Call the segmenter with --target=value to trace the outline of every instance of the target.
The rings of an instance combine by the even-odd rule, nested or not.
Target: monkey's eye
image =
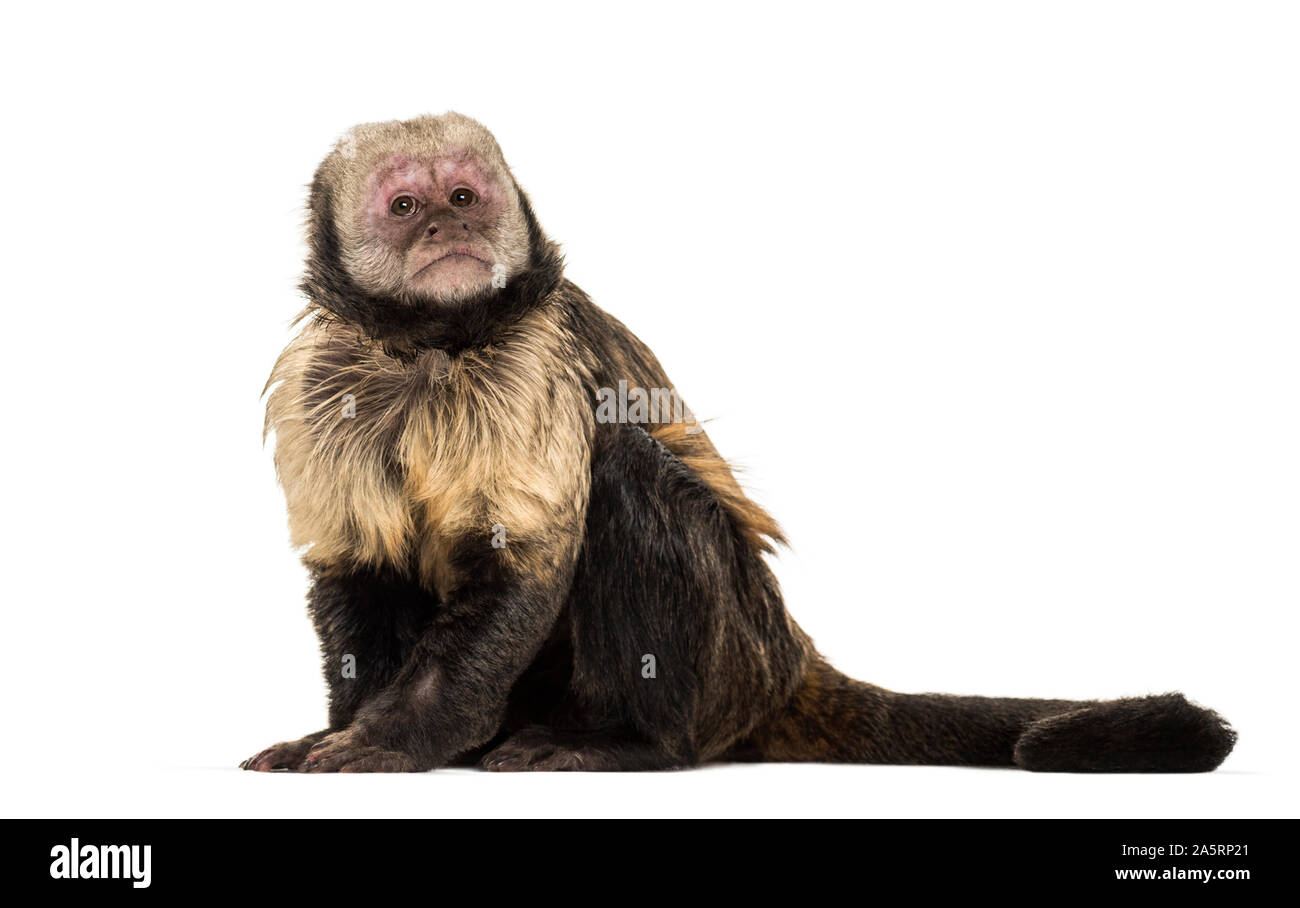
[[[408,216],[414,214],[418,208],[418,202],[412,197],[408,195],[402,195],[394,198],[390,205],[390,211],[394,214],[400,216]]]
[[[456,207],[468,207],[472,205],[476,202],[478,197],[474,191],[464,187],[454,189],[450,197],[450,204]]]

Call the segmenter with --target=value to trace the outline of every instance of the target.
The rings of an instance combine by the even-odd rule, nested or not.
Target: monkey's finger
[[[349,732],[343,731],[328,735],[309,749],[300,766],[301,772],[337,772],[341,765],[374,748],[359,744]]]
[[[344,773],[367,772],[419,772],[429,768],[419,765],[410,755],[397,751],[375,749],[374,751],[361,755],[341,766],[338,771]]]
[[[301,771],[309,773],[354,772],[412,772],[424,769],[408,754],[375,746],[355,746],[343,744],[334,747],[313,751],[302,764]]]
[[[242,762],[239,768],[251,771],[291,771],[298,766],[302,759],[305,748],[297,742],[283,742],[267,748]]]
[[[275,764],[268,759],[274,752],[278,750],[279,745],[275,745],[261,751],[252,757],[245,760],[239,764],[240,768],[249,771],[269,771],[274,768]]]

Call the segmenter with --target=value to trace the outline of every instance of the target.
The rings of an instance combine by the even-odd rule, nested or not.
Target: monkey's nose
[[[428,235],[432,236],[438,233],[438,228],[436,224],[431,224],[428,229]]]

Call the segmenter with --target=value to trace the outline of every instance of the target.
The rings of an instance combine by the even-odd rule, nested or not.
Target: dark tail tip
[[[1083,772],[1203,772],[1213,770],[1223,762],[1236,742],[1236,732],[1216,712],[1190,703],[1179,692],[1102,702],[1032,722],[1019,737],[1014,747],[1014,763],[1030,771]]]

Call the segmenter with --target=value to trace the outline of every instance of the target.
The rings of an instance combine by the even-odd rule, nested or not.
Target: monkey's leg
[[[715,757],[792,694],[802,674],[806,641],[785,616],[775,584],[760,557],[744,544],[711,489],[665,447],[635,425],[598,426],[584,543],[568,601],[573,657],[569,709],[549,727],[521,729],[488,753],[480,764],[488,770],[647,770],[689,766]]]
[[[338,576],[316,575],[309,595],[309,611],[320,640],[323,673],[329,690],[329,727],[295,740],[278,743],[243,762],[241,768],[257,771],[297,770],[312,748],[329,733],[347,727],[361,704],[377,695],[397,674],[431,620],[438,601],[412,581],[387,574],[364,572]]]
[[[450,564],[459,580],[388,685],[357,707],[348,725],[325,736],[310,750],[301,768],[307,772],[424,771],[447,763],[498,734],[512,686],[542,646],[558,616],[571,569],[575,533],[559,528],[545,540],[512,539],[505,551],[492,548],[490,536],[467,538],[456,544]]]

